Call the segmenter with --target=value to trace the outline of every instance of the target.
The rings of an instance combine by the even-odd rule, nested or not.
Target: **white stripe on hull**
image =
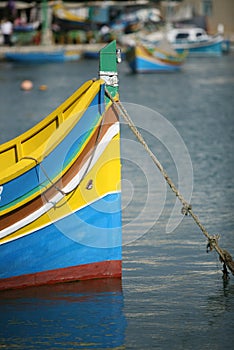
[[[107,132],[98,144],[94,152],[94,155],[90,156],[80,170],[74,177],[65,187],[60,189],[62,192],[59,192],[46,203],[39,209],[34,212],[23,219],[18,221],[12,225],[0,231],[0,238],[3,238],[9,235],[34,221],[47,212],[58,203],[61,199],[65,197],[65,195],[74,190],[79,184],[83,178],[87,170],[91,170],[111,140],[115,136],[119,133],[119,122],[114,123],[116,124],[111,125]],[[61,218],[57,219],[60,220]]]

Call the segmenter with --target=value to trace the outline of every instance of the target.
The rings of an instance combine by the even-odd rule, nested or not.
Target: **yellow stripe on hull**
[[[113,137],[90,171],[86,174],[84,178],[76,188],[65,196],[53,207],[47,212],[34,221],[19,229],[15,232],[0,240],[0,244],[2,244],[28,234],[48,225],[52,222],[56,221],[94,202],[109,193],[117,192],[121,192],[121,175],[120,152],[120,133]],[[92,188],[87,190],[87,185],[92,179]],[[46,205],[46,199],[44,199],[45,203]]]

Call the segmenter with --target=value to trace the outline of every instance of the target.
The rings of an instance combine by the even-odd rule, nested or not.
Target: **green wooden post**
[[[120,50],[116,50],[116,42],[115,40],[110,43],[106,45],[103,49],[100,50],[99,74],[99,77],[105,81],[107,90],[112,95],[110,96],[115,97],[118,93],[118,80],[117,63],[121,62],[120,54]]]

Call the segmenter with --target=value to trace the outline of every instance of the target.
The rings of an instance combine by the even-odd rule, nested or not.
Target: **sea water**
[[[111,280],[89,281],[0,293],[0,348],[13,349],[147,349],[232,349],[234,338],[234,277],[230,274],[230,279],[225,281],[222,277],[222,266],[215,251],[208,252],[207,241],[191,217],[181,214],[182,205],[178,202],[156,166],[121,117],[121,126],[123,234],[123,280]],[[132,75],[125,61],[119,65],[120,95],[121,101],[152,151],[182,194],[192,206],[193,210],[210,235],[220,234],[219,244],[234,256],[233,150],[234,108],[233,102],[234,82],[234,55],[233,53],[220,57],[188,58],[181,72],[169,74],[154,74]],[[41,120],[62,102],[86,80],[98,76],[98,61],[83,60],[61,64],[23,65],[0,62],[0,143],[4,142],[27,130]],[[20,86],[24,79],[32,80],[34,86],[31,91],[21,91]],[[47,85],[47,90],[40,91],[40,85]]]

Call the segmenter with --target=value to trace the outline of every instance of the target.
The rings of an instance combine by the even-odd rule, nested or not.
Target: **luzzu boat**
[[[184,52],[180,54],[175,54],[167,53],[162,50],[155,47],[153,49],[149,49],[141,44],[141,45],[137,44],[128,48],[126,55],[126,59],[131,69],[135,73],[140,73],[163,72],[172,72],[180,70],[185,60],[187,54],[188,53]]]
[[[202,28],[190,27],[185,28],[177,28],[171,29],[168,33],[168,39],[171,43],[174,49],[178,52],[182,52],[184,50],[188,50],[190,56],[196,55],[200,56],[205,55],[212,55],[221,56],[223,52],[223,48],[224,42],[223,36],[219,34],[213,35],[208,35]]]
[[[57,3],[52,7],[53,23],[54,24],[58,25],[61,29],[66,31],[71,30],[91,30],[91,24],[87,17],[83,16],[78,16],[72,12],[66,9],[62,3]]]
[[[50,115],[30,130],[10,141],[0,146],[0,214],[0,290],[79,280],[112,277],[121,277],[121,201],[120,140],[119,121],[112,101],[118,101],[118,88],[116,42],[114,41],[101,50],[99,79],[88,81]],[[107,89],[109,94],[104,94]]]

